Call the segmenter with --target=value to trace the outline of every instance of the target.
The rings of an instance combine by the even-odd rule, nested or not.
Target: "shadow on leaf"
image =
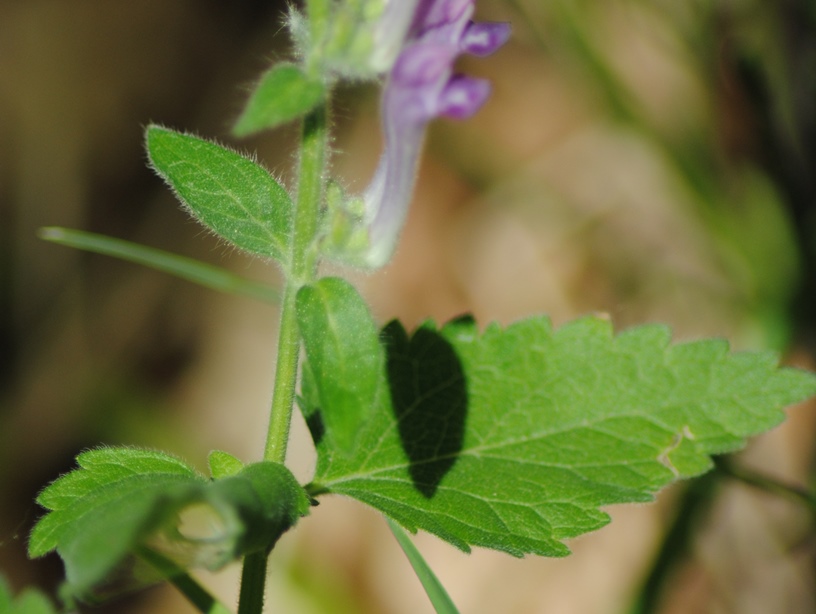
[[[386,351],[386,368],[392,404],[398,423],[399,434],[403,448],[410,462],[409,472],[416,488],[425,498],[432,498],[442,479],[455,463],[463,445],[468,400],[464,372],[460,361],[450,343],[436,331],[426,328],[419,328],[410,339],[399,322],[393,321],[382,330],[382,338]]]

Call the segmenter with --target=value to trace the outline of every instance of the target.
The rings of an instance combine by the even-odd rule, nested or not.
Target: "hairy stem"
[[[296,296],[299,288],[314,279],[316,259],[313,248],[322,198],[326,143],[326,107],[319,107],[304,119],[299,175],[299,181],[290,267],[290,275],[285,284],[281,315],[275,381],[270,420],[264,455],[264,460],[283,463],[285,459],[297,376],[300,345],[296,308]]]
[[[296,298],[299,288],[313,280],[316,272],[316,258],[314,247],[322,198],[326,145],[326,107],[318,107],[304,119],[300,157],[298,193],[295,212],[294,233],[281,311],[275,380],[270,419],[263,460],[281,463],[285,462],[297,378],[300,344],[296,308]],[[239,614],[262,614],[268,552],[259,552],[244,557],[239,600]]]
[[[263,609],[268,553],[263,551],[247,555],[244,559],[239,596],[238,614],[261,614]]]

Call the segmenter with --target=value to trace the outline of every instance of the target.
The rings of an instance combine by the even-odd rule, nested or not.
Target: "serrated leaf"
[[[156,451],[127,448],[102,448],[85,452],[77,456],[77,462],[81,469],[73,471],[61,477],[44,489],[37,499],[37,503],[50,510],[35,526],[29,542],[29,556],[36,558],[56,548],[72,531],[72,527],[86,515],[113,502],[114,506],[125,494],[136,491],[147,497],[152,490],[159,492],[166,488],[203,482],[204,478],[179,459]]]
[[[337,449],[343,452],[351,452],[357,437],[357,426],[366,420],[374,405],[380,382],[380,372],[385,359],[378,338],[377,329],[366,304],[351,284],[339,278],[323,278],[314,284],[302,287],[297,296],[298,321],[308,360],[308,377],[314,379],[318,394],[314,402],[317,409],[312,414],[312,422],[321,421],[325,429],[331,432]]]
[[[29,544],[29,555],[37,558],[56,548],[65,563],[67,579],[73,594],[103,596],[111,592],[106,585],[115,573],[132,566],[133,555],[145,547],[166,556],[182,569],[193,567],[219,568],[244,554],[268,547],[308,509],[310,499],[285,467],[271,463],[246,466],[236,475],[211,482],[174,457],[154,451],[125,448],[105,448],[80,454],[77,459],[80,468],[58,479],[42,492],[37,502],[50,510],[35,526]],[[132,583],[138,585],[161,579],[154,574],[141,577],[139,569],[134,567]]]
[[[233,128],[233,133],[237,136],[245,136],[266,129],[270,129],[303,116],[322,102],[325,97],[325,88],[321,82],[311,79],[296,65],[285,63],[273,67],[262,76],[252,93],[246,107]]]
[[[669,345],[670,333],[664,326],[638,326],[614,337],[607,320],[586,317],[554,331],[548,319],[538,316],[503,329],[493,324],[481,335],[472,321],[463,318],[438,330],[427,324],[409,338],[399,323],[391,322],[382,333],[388,364],[381,374],[381,385],[389,393],[379,395],[370,419],[359,425],[359,439],[353,455],[338,454],[330,431],[316,440],[319,461],[312,489],[349,495],[380,510],[409,529],[430,531],[464,550],[477,545],[520,556],[527,553],[558,557],[570,553],[563,541],[607,524],[608,516],[598,508],[615,503],[650,501],[657,490],[677,479],[694,476],[711,467],[710,455],[741,448],[747,438],[772,427],[783,419],[782,408],[816,393],[815,375],[778,366],[773,353],[728,353],[727,343],[715,340]],[[313,414],[316,381],[304,380],[304,412],[309,422]]]
[[[153,125],[146,130],[146,146],[152,167],[165,180],[192,215],[222,238],[249,252],[274,259],[285,265],[291,233],[293,205],[287,192],[269,173],[255,162],[217,144],[192,136]]]

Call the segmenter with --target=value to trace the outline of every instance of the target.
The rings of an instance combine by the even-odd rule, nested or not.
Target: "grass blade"
[[[225,269],[198,261],[194,259],[120,239],[88,232],[57,227],[47,227],[41,229],[39,233],[40,238],[54,243],[87,251],[110,256],[152,268],[218,291],[245,296],[268,303],[277,304],[280,299],[278,291],[264,284],[253,281],[234,274]]]
[[[387,523],[413,568],[437,613],[438,614],[458,614],[458,610],[445,589],[437,578],[404,530],[395,522],[386,517]]]

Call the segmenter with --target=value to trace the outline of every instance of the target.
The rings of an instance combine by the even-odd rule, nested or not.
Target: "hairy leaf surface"
[[[350,452],[357,440],[357,426],[366,420],[374,405],[384,358],[378,339],[377,328],[365,302],[352,285],[342,279],[328,277],[300,289],[297,298],[298,320],[308,359],[308,376],[315,379],[320,398],[316,407],[325,407],[325,411],[313,414],[313,428],[327,428],[334,434],[334,442],[340,451]]]
[[[296,65],[284,63],[272,68],[263,75],[252,93],[245,109],[235,124],[233,131],[236,136],[245,136],[266,129],[270,129],[303,116],[323,101],[326,94],[323,84],[319,81],[311,79]]]
[[[655,492],[676,479],[698,475],[711,467],[710,455],[731,451],[744,445],[746,438],[773,427],[783,419],[782,408],[816,393],[815,375],[779,366],[773,353],[730,353],[725,341],[712,340],[670,345],[670,331],[662,326],[640,326],[614,336],[609,321],[595,317],[581,319],[554,331],[548,319],[537,316],[502,329],[493,324],[481,335],[472,320],[461,319],[438,329],[426,324],[409,337],[399,323],[393,322],[382,331],[387,366],[381,371],[375,412],[362,425],[354,455],[338,454],[330,429],[316,437],[318,465],[312,490],[345,494],[377,508],[411,530],[424,529],[464,550],[480,545],[519,556],[529,553],[558,557],[570,553],[562,541],[604,526],[610,519],[600,508],[615,503],[651,501]],[[319,381],[304,380],[304,411],[308,422],[315,410]]]
[[[293,205],[287,192],[266,170],[253,161],[219,145],[196,137],[153,125],[146,130],[146,144],[151,164],[158,174],[165,180],[192,215],[222,238],[249,252],[275,259],[284,264],[291,234]]]

